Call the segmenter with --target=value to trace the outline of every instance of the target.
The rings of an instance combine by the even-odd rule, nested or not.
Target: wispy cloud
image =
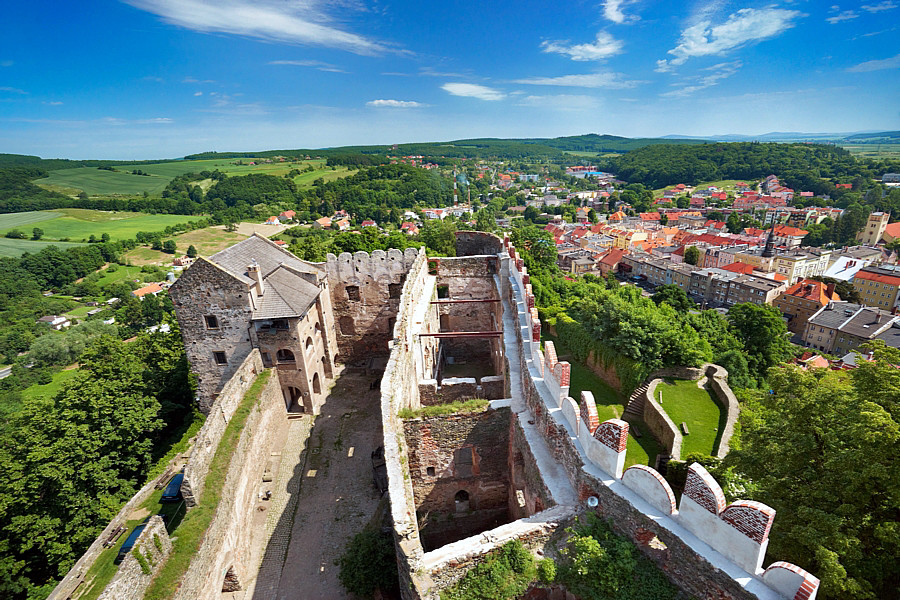
[[[639,20],[638,15],[626,15],[623,10],[623,7],[633,2],[633,0],[606,0],[603,4],[603,16],[607,19],[618,24],[623,24]]]
[[[742,61],[733,61],[731,62],[721,63],[702,69],[705,74],[700,75],[688,78],[681,82],[673,84],[677,88],[659,95],[663,97],[673,97],[677,98],[689,96],[697,92],[716,85],[723,79],[730,77],[736,73],[742,66]]]
[[[606,73],[579,74],[550,77],[535,77],[513,80],[513,83],[531,85],[540,85],[593,88],[625,89],[633,88],[644,81],[626,80],[618,73],[608,72]]]
[[[196,31],[234,34],[271,41],[336,48],[363,55],[379,55],[389,51],[387,45],[364,36],[347,31],[338,26],[327,12],[328,2],[321,0],[307,0],[300,2],[284,2],[273,0],[124,0],[133,6],[162,17],[168,23]]]
[[[0,92],[12,93],[22,95],[26,95],[29,93],[26,91],[18,88],[6,86],[0,86]]]
[[[63,105],[63,101],[42,101],[43,106],[44,105],[51,106],[59,106]]]
[[[676,58],[657,60],[657,72],[667,72],[674,66],[683,65],[689,58],[721,54],[744,45],[778,36],[794,26],[796,20],[805,15],[799,11],[770,7],[759,9],[747,8],[739,10],[729,16],[724,23],[713,24],[711,20],[705,18],[683,30],[677,46],[668,52]]]
[[[567,55],[574,61],[593,61],[604,60],[621,52],[624,44],[605,31],[597,32],[596,40],[592,43],[569,45],[567,41],[544,41],[541,45],[543,52]]]
[[[191,76],[186,76],[182,81],[182,83],[195,84],[213,84],[217,83],[216,81],[211,79],[201,80]]]
[[[900,54],[895,55],[895,56],[885,59],[867,61],[846,69],[849,72],[867,72],[900,68]]]
[[[282,65],[306,67],[314,68],[320,71],[326,72],[343,73],[347,73],[347,71],[338,67],[335,65],[315,60],[275,60],[268,63],[270,65]]]
[[[885,0],[873,5],[862,5],[862,9],[866,11],[871,13],[875,13],[893,9],[897,7],[897,3],[891,0]]]
[[[203,92],[202,91],[198,91],[193,94],[196,97],[202,96],[203,94]]]
[[[405,101],[390,99],[377,99],[366,103],[367,106],[381,108],[420,108],[428,105],[414,101]]]
[[[859,17],[859,14],[854,10],[844,10],[833,16],[824,19],[831,24],[837,24],[841,22],[855,19]],[[835,4],[832,8],[833,11],[839,8]]]
[[[472,97],[487,101],[496,101],[501,100],[506,97],[506,94],[496,89],[481,85],[466,83],[445,83],[440,87],[444,90],[453,95],[465,97]]]
[[[530,95],[521,98],[517,104],[523,106],[562,111],[583,111],[595,109],[599,106],[599,102],[597,98],[586,95],[572,95],[562,94],[560,95]]]
[[[13,60],[2,60],[4,61],[0,61],[0,67],[9,67],[13,66],[14,62]]]

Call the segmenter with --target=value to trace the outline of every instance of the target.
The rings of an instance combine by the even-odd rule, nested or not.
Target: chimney
[[[830,299],[833,297],[835,288],[835,283],[830,283],[826,285],[825,292],[827,298]]]
[[[264,292],[264,283],[257,260],[253,259],[251,264],[247,268],[248,276],[256,283],[257,291],[257,296],[262,296]]]

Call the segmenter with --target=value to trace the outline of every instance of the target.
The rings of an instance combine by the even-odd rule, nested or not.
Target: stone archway
[[[288,386],[284,388],[284,394],[288,413],[303,413],[307,411],[304,404],[302,391],[298,388],[294,386]]]

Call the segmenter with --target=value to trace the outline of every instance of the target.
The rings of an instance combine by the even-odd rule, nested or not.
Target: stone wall
[[[503,251],[502,240],[493,234],[475,231],[456,231],[456,248],[457,256],[496,255]]]
[[[675,460],[680,460],[683,441],[683,436],[679,429],[656,399],[656,389],[663,379],[653,379],[642,393],[644,397],[644,404],[643,419],[652,434],[665,448],[670,457]]]
[[[344,253],[339,256],[327,255],[326,268],[331,296],[331,303],[337,330],[338,361],[348,363],[377,355],[387,355],[396,317],[401,301],[402,286],[410,270],[422,251],[410,248],[404,252],[394,249],[383,251]]]
[[[262,477],[271,453],[272,432],[285,422],[285,413],[280,381],[277,370],[273,370],[244,425],[230,462],[219,504],[198,552],[194,555],[175,596],[175,600],[216,600],[220,598],[225,573],[229,572],[240,582],[245,581],[245,573],[252,571],[257,566],[248,554],[254,535],[263,535],[251,526],[256,509],[259,504],[258,495],[264,485]]]
[[[169,293],[173,301],[187,356],[192,370],[198,377],[197,397],[200,410],[208,414],[223,386],[235,376],[252,350],[249,331],[251,314],[250,293],[249,287],[207,259],[199,258],[170,288]],[[226,357],[226,364],[218,364],[212,352],[224,352]],[[217,327],[210,329],[204,318],[209,315],[217,318]]]
[[[129,515],[144,503],[156,490],[156,478],[148,483],[131,498],[116,515],[50,594],[47,600],[64,600],[70,597],[83,581],[85,576],[104,549],[103,543],[115,529],[126,524]]]
[[[211,408],[203,426],[196,436],[190,457],[185,467],[182,493],[188,506],[195,506],[202,492],[203,484],[209,469],[209,465],[221,439],[227,425],[244,396],[246,392],[263,368],[262,361],[258,350],[253,348],[229,381],[225,384]],[[281,406],[284,411],[284,402],[282,394]]]
[[[171,551],[172,545],[164,522],[159,516],[153,515],[136,541],[133,550],[127,555],[119,566],[116,574],[101,594],[98,600],[141,600],[153,577],[162,565],[165,559]],[[144,568],[133,554],[138,551],[143,557],[150,572],[145,573]]]

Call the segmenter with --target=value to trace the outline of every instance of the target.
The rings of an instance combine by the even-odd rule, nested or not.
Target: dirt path
[[[299,478],[299,491],[294,515],[285,514],[278,524],[266,553],[267,558],[285,556],[280,578],[275,588],[274,582],[257,581],[253,600],[335,600],[350,597],[338,583],[336,561],[343,552],[346,543],[370,521],[378,505],[380,496],[374,488],[370,454],[382,442],[379,392],[368,390],[373,377],[353,374],[343,374],[337,381],[311,431],[306,461],[295,468],[294,478]]]

